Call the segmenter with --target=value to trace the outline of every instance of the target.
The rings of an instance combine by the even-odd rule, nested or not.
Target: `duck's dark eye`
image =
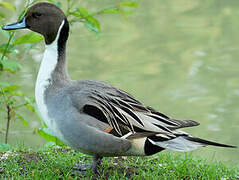
[[[40,17],[42,14],[37,12],[36,12],[31,15],[35,18],[36,18]]]

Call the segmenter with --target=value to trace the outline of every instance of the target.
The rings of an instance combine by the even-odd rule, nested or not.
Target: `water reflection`
[[[239,55],[239,37],[238,33],[239,25],[239,1],[227,0],[189,1],[185,0],[175,1],[151,0],[153,1],[140,1],[141,5],[135,15],[126,19],[113,16],[105,16],[99,17],[102,27],[102,37],[98,39],[87,31],[81,26],[77,25],[72,28],[72,33],[68,45],[68,66],[70,75],[74,79],[95,79],[105,81],[127,91],[146,104],[152,106],[174,118],[183,119],[194,119],[202,124],[198,127],[186,130],[196,136],[230,144],[239,145],[238,139],[239,135],[239,113],[238,109],[239,101],[239,82],[238,73],[239,63],[238,59]],[[9,81],[17,81],[24,85],[24,91],[32,95],[34,94],[34,83],[39,65],[39,62],[32,59],[40,59],[39,50],[30,51],[29,57],[20,62],[25,66],[17,79],[9,79]],[[221,160],[229,164],[238,164],[239,158],[238,150],[208,147],[199,149],[195,153],[206,157],[210,160]],[[10,139],[10,144],[24,139],[25,144],[32,146],[40,145],[45,142],[36,135],[32,138],[32,133],[22,133],[16,134],[12,132]],[[31,123],[28,127],[21,127],[18,122],[13,122],[12,129],[24,132],[40,126],[39,120],[31,115],[25,114]],[[92,0],[83,2],[82,6],[88,7],[109,6],[115,2],[109,1],[99,2]],[[0,134],[1,141],[4,134]],[[44,45],[40,45],[41,50]]]

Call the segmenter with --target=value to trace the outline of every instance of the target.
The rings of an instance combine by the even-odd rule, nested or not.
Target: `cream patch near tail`
[[[131,140],[131,147],[126,154],[128,155],[137,156],[144,156],[145,154],[144,146],[145,146],[146,137],[142,138],[139,138]]]

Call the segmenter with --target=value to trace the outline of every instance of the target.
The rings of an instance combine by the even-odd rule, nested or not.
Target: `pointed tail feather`
[[[154,145],[158,146],[162,148],[171,150],[175,151],[179,151],[184,152],[194,150],[198,148],[199,147],[210,145],[222,147],[234,148],[238,148],[235,146],[223,144],[218,143],[194,137],[188,136],[179,136],[175,138],[168,140],[161,140],[157,141],[157,139],[150,139],[149,137],[149,141]]]
[[[221,147],[236,148],[238,147],[236,146],[230,145],[218,143],[216,142],[210,141],[195,137],[188,136],[186,137],[185,138],[185,139],[190,140],[190,141],[200,143],[205,145],[209,145]]]
[[[189,140],[185,139],[185,137],[184,136],[180,136],[173,139],[162,141],[158,141],[154,139],[155,140],[149,139],[149,140],[152,144],[160,147],[166,149],[176,151],[185,152],[190,151],[202,146],[206,146],[205,145],[197,142],[193,142]]]

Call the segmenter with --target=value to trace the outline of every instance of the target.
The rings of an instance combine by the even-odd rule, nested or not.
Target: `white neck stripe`
[[[46,43],[45,48],[47,49],[48,48],[52,48],[50,47],[54,48],[52,47],[57,48],[58,38],[59,40],[60,33],[65,22],[65,20],[63,20],[58,30],[58,31],[57,35],[55,39],[52,43],[48,45]]]
[[[58,39],[60,35],[61,30],[65,22],[65,20],[63,20],[60,26],[55,40],[50,44],[45,46],[45,50],[38,74],[35,89],[35,97],[38,108],[43,119],[49,128],[54,132],[55,126],[54,121],[52,121],[48,115],[47,104],[46,106],[45,98],[45,94],[46,90],[51,84],[52,74],[54,71],[58,61]]]

